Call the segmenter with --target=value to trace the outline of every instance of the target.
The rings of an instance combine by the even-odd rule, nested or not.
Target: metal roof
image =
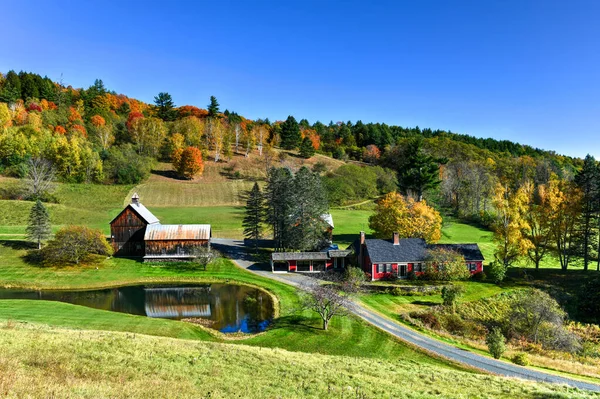
[[[331,228],[334,228],[334,224],[332,215],[330,214],[332,213],[325,213],[327,214],[323,214],[320,216],[322,220],[328,224]]]
[[[130,207],[144,219],[148,224],[152,224],[159,223],[159,219],[155,216],[142,204],[138,202],[136,203],[132,203],[128,205]]]
[[[209,240],[211,236],[211,226],[207,224],[172,225],[164,225],[157,223],[159,224],[152,224],[147,226],[144,238],[145,241],[162,240]]]
[[[326,252],[277,252],[272,254],[272,260],[276,261],[299,260],[328,260],[329,258]]]

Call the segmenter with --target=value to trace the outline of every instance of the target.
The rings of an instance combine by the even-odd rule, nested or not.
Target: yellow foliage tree
[[[555,243],[555,249],[559,259],[562,270],[567,270],[569,264],[576,250],[579,231],[578,227],[578,222],[581,211],[582,192],[571,182],[559,179],[553,174],[548,184],[547,195],[547,204],[550,214],[549,219],[550,233]]]
[[[0,128],[3,128],[9,126],[11,122],[11,114],[8,107],[6,103],[0,103]]]
[[[374,231],[376,236],[383,238],[390,238],[394,232],[398,232],[401,238],[421,238],[428,242],[435,242],[441,238],[441,234],[442,218],[438,212],[423,201],[418,202],[411,198],[407,200],[401,195],[396,192],[392,192],[385,195],[378,203],[375,212],[369,219],[369,226]]]
[[[523,187],[515,191],[509,189],[507,185],[497,183],[493,199],[493,204],[496,210],[496,220],[494,224],[494,239],[498,245],[494,253],[495,259],[507,268],[520,258],[525,255],[532,244],[525,236],[525,232],[528,230],[529,226],[524,216],[527,210],[528,198]]]

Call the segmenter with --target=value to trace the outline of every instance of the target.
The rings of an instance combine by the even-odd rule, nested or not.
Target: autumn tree
[[[112,132],[112,124],[106,124],[105,119],[99,115],[94,115],[90,120],[91,126],[91,132],[96,140],[100,145],[103,150],[107,150],[114,141],[114,136]]]
[[[463,256],[457,252],[443,247],[432,249],[427,251],[424,277],[429,280],[444,281],[465,280],[470,277],[470,273],[466,265],[466,262]]]
[[[524,194],[527,202],[524,217],[527,227],[524,231],[524,238],[531,243],[527,250],[527,256],[538,270],[541,261],[546,256],[550,249],[551,238],[549,221],[551,216],[550,212],[550,208],[547,201],[546,185],[535,186],[530,180],[523,187]]]
[[[11,115],[8,107],[6,103],[0,103],[0,129],[4,128],[10,125],[11,119]]]
[[[172,134],[178,134],[182,135],[185,139],[185,144],[198,147],[202,145],[202,137],[205,131],[206,126],[204,121],[200,119],[195,116],[189,116],[176,120],[171,126],[170,130]]]
[[[378,201],[374,214],[369,217],[369,226],[375,233],[377,237],[386,238],[392,237],[393,232],[398,232],[401,238],[421,238],[428,242],[435,242],[441,238],[441,233],[442,219],[439,213],[433,208],[427,205],[425,201],[418,202],[411,198],[407,200],[397,192],[390,192]]]
[[[191,146],[181,150],[180,154],[175,156],[174,163],[175,168],[178,174],[183,177],[187,179],[192,179],[197,176],[202,174],[204,167],[201,151],[197,148]]]
[[[162,119],[152,118],[137,118],[132,122],[131,129],[133,142],[137,145],[139,153],[148,155],[156,158],[157,156],[166,136],[166,128]]]
[[[566,270],[573,257],[577,252],[577,247],[580,232],[578,224],[581,212],[582,195],[581,190],[572,183],[564,180],[560,180],[554,175],[548,184],[547,195],[547,203],[550,210],[551,217],[549,219],[550,231],[555,244],[555,250],[560,262],[561,270]]]
[[[218,163],[221,157],[228,132],[228,128],[220,118],[216,118],[208,124],[209,130],[207,133],[209,137],[210,148],[214,151],[214,161]]]
[[[496,187],[493,203],[496,210],[496,219],[493,226],[494,234],[494,239],[497,245],[494,255],[497,261],[507,268],[512,265],[520,258],[525,255],[531,246],[531,242],[525,237],[525,233],[529,227],[524,216],[527,209],[527,197],[523,188],[516,190],[512,190],[505,185],[498,183]]]
[[[372,144],[366,147],[363,152],[363,159],[365,162],[372,163],[376,163],[379,159],[381,155],[381,152],[378,147]]]
[[[51,233],[50,218],[47,209],[39,199],[37,199],[30,212],[29,219],[26,231],[28,239],[37,243],[38,249],[41,249],[41,242],[49,237]]]
[[[65,263],[79,264],[92,259],[92,255],[102,255],[106,256],[112,254],[112,248],[108,243],[104,235],[100,230],[91,228],[84,226],[69,226],[60,229],[42,250],[41,254],[44,263],[55,265],[61,265]]]
[[[250,154],[253,150],[255,146],[256,142],[256,125],[252,124],[245,127],[243,134],[243,139],[245,150],[245,157],[249,157]]]

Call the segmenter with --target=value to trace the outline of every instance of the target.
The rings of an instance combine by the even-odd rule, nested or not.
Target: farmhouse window
[[[476,271],[477,269],[477,263],[469,263],[469,270],[472,271]]]
[[[384,265],[386,266],[386,271],[387,273],[391,273],[392,271],[392,266],[393,265],[389,264]]]
[[[422,263],[414,263],[413,266],[413,272],[422,272],[423,270],[423,268]]]
[[[378,264],[377,267],[377,272],[379,273],[383,273],[384,271],[384,264]]]

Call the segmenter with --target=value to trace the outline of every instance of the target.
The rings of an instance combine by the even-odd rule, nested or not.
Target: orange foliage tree
[[[189,179],[193,179],[194,177],[202,174],[204,167],[201,151],[198,148],[190,146],[182,150],[180,149],[176,149],[172,156],[174,166],[178,174],[183,177]]]
[[[199,118],[204,118],[208,116],[208,112],[207,110],[196,107],[194,106],[187,105],[177,108],[178,115],[180,119],[185,117],[192,116]]]
[[[62,126],[59,125],[55,127],[54,132],[61,135],[65,135],[66,133],[66,129]]]
[[[380,158],[381,152],[378,147],[372,144],[366,147],[363,152],[363,159],[365,162],[374,163]]]
[[[91,124],[95,127],[100,127],[105,126],[106,123],[104,118],[102,116],[98,115],[93,115],[90,120]]]

